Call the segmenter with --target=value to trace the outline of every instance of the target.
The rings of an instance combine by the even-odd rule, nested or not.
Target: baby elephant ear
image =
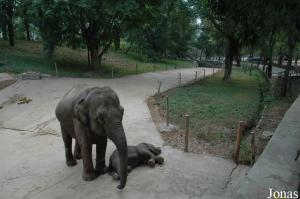
[[[89,123],[88,122],[88,111],[86,106],[85,105],[85,100],[83,99],[79,100],[81,101],[76,102],[74,108],[74,112],[75,118],[76,118],[81,122],[85,124]]]

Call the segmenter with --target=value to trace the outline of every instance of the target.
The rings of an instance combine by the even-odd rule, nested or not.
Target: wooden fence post
[[[112,67],[111,70],[111,78],[114,78],[114,67]]]
[[[182,83],[181,80],[181,73],[180,72],[178,73],[179,77],[179,85],[180,87]]]
[[[161,81],[158,81],[159,84],[158,87],[157,95],[159,96],[160,95],[161,85]]]
[[[240,147],[242,135],[243,131],[242,133],[242,126],[243,122],[241,120],[239,123],[239,126],[237,130],[236,142],[235,149],[235,161],[238,165],[239,161]]]
[[[197,79],[197,71],[195,71],[195,82]]]
[[[168,127],[169,125],[169,98],[167,95],[166,99],[167,103],[167,110],[166,121]]]
[[[255,143],[255,132],[251,132],[251,165],[254,165],[255,161],[256,150]]]
[[[58,77],[58,69],[56,61],[54,64],[55,66],[56,77]]]
[[[188,152],[189,137],[189,115],[187,114],[184,116],[185,120],[185,143],[184,152]]]
[[[136,63],[135,69],[135,73],[138,74],[138,65]]]
[[[203,69],[204,73],[204,77],[203,77],[205,81],[206,78],[205,73],[205,69]]]

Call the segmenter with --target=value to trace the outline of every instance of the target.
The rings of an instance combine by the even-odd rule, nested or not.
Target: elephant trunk
[[[120,184],[118,185],[118,189],[122,189],[125,187],[127,178],[127,167],[128,163],[127,150],[127,142],[125,134],[122,123],[118,122],[113,125],[113,130],[111,130],[108,134],[108,138],[112,140],[112,141],[116,146],[118,152],[119,158],[120,163],[119,161],[120,168],[119,166],[120,172],[119,170],[120,178]]]

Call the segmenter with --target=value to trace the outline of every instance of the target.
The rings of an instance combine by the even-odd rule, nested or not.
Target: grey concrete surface
[[[14,83],[15,81],[16,83],[16,78],[15,78],[12,76],[6,73],[0,73],[0,90]]]
[[[249,173],[245,181],[237,192],[235,199],[251,199],[255,198],[260,199],[264,199],[268,197],[270,192],[270,188],[277,191],[296,191],[300,181],[300,158],[296,159],[297,151],[300,150],[300,95],[287,112],[277,128],[275,132],[264,151]]]
[[[152,120],[145,100],[156,92],[158,80],[162,82],[161,91],[174,87],[178,84],[178,72],[182,73],[182,82],[185,83],[194,79],[194,71],[198,69],[198,77],[202,69],[195,68],[143,74],[115,79],[48,78],[50,79],[18,81],[14,84],[0,91],[0,103],[3,107],[0,112],[0,199],[29,198],[35,199],[54,198],[91,199],[102,198],[121,198],[136,199],[161,198],[165,199],[200,198],[231,198],[246,175],[249,167],[241,166],[237,167],[232,161],[207,155],[201,155],[186,153],[165,145],[158,132]],[[125,107],[124,127],[129,145],[141,142],[148,142],[162,147],[162,154],[165,159],[165,165],[152,169],[144,167],[138,168],[129,174],[127,184],[124,190],[120,191],[116,188],[118,182],[113,181],[110,175],[103,175],[90,182],[86,182],[81,179],[82,169],[82,161],[78,161],[78,165],[70,168],[65,165],[64,149],[57,120],[54,114],[55,107],[59,100],[69,89],[78,84],[83,84],[91,86],[110,86],[118,93],[121,103]],[[27,104],[18,105],[16,101],[24,96],[33,100]],[[109,140],[106,159],[116,147]],[[206,69],[206,75],[211,74],[213,69]]]

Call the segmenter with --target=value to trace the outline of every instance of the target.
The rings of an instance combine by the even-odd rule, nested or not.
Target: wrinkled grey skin
[[[59,103],[56,108],[56,116],[60,123],[62,136],[65,146],[66,166],[72,166],[77,165],[74,156],[79,160],[82,155],[83,163],[83,173],[82,178],[87,181],[93,180],[100,175],[107,172],[107,168],[105,165],[105,156],[108,137],[115,144],[119,153],[120,175],[120,183],[118,186],[119,190],[125,188],[127,177],[127,142],[123,128],[122,121],[124,110],[121,106],[117,95],[110,87],[98,87],[82,89],[79,85],[68,92]],[[96,143],[96,165],[94,170],[92,159],[92,145]],[[72,154],[72,138],[76,139],[74,155]]]
[[[136,146],[128,146],[128,172],[129,172],[133,169],[141,165],[145,165],[145,164],[151,167],[155,167],[155,163],[159,164],[163,164],[164,160],[159,154],[161,154],[161,150],[159,147],[155,147],[151,144],[145,143],[141,143]],[[110,157],[109,164],[109,172],[113,177],[113,178],[117,180],[120,179],[120,168],[118,151],[115,150]]]

